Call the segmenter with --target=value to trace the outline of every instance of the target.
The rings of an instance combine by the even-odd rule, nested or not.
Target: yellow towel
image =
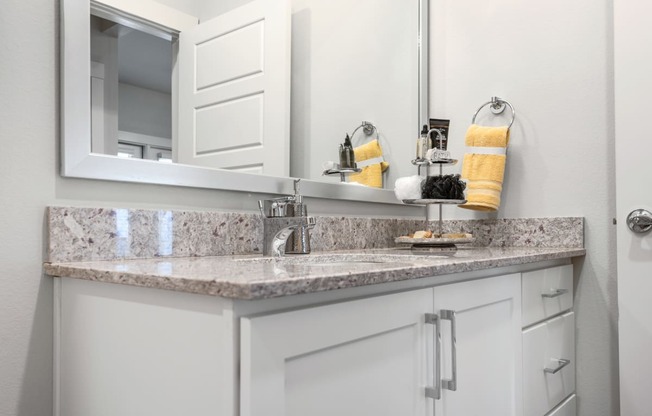
[[[509,130],[507,126],[497,127],[490,127],[480,126],[473,124],[468,128],[465,139],[466,146],[487,147],[507,147],[509,140]]]
[[[506,155],[481,154],[471,153],[464,155],[461,177],[471,181],[493,181],[502,183],[504,174]]]
[[[350,181],[359,183],[367,186],[379,188],[383,188],[382,177],[382,173],[389,167],[389,163],[385,162],[376,163],[363,167],[361,173],[351,174],[349,177]],[[365,144],[354,148],[355,159],[357,163],[367,160],[382,157],[382,149],[377,139],[375,139]]]
[[[459,206],[462,208],[483,211],[495,211],[499,208],[506,161],[506,154],[484,154],[481,149],[475,149],[476,153],[467,153],[464,157],[461,177],[467,181],[467,203]],[[507,126],[499,127],[485,127],[471,124],[466,135],[465,142],[466,146],[481,148],[506,148],[509,142],[509,130]]]

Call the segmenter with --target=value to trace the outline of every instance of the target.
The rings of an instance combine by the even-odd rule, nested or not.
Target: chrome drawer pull
[[[457,391],[457,363],[456,340],[456,315],[455,311],[451,310],[441,310],[441,320],[450,320],[451,324],[451,348],[452,370],[452,377],[449,381],[448,379],[442,380],[442,388],[452,391]]]
[[[544,298],[554,298],[560,296],[569,292],[569,290],[567,289],[555,289],[553,290],[552,290],[548,293],[544,293],[540,295]]]
[[[544,368],[544,373],[553,374],[555,374],[562,370],[565,367],[571,363],[571,361],[566,359],[558,359],[554,361],[557,361],[560,365],[553,369],[548,368]]]
[[[435,387],[426,387],[426,396],[433,399],[438,400],[441,398],[441,385],[440,381],[441,377],[440,370],[441,339],[440,332],[440,317],[436,314],[427,313],[425,319],[425,323],[434,325],[435,329],[435,348],[434,373]]]

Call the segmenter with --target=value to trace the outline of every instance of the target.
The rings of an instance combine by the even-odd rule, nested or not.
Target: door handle
[[[548,368],[544,368],[544,373],[553,374],[559,373],[558,372],[562,369],[571,363],[571,361],[567,359],[557,359],[553,361],[557,361],[559,365],[555,368],[554,369]]]
[[[435,342],[434,374],[435,387],[426,387],[426,396],[435,400],[441,399],[441,385],[440,381],[441,379],[440,360],[441,352],[440,319],[439,315],[427,313],[425,323],[434,325],[435,330],[435,334],[434,338]]]
[[[442,380],[442,388],[452,391],[457,391],[457,363],[456,340],[456,315],[455,311],[451,310],[440,310],[441,320],[449,320],[451,324],[451,360],[452,362],[451,379]]]
[[[544,298],[555,298],[567,293],[568,293],[568,289],[553,289],[555,290],[552,290],[548,293],[544,293],[540,295]]]
[[[652,214],[650,211],[643,209],[638,209],[631,212],[628,216],[626,221],[629,229],[636,233],[646,233],[652,229]]]

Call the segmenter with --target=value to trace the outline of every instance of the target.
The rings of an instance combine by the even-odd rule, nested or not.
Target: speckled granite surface
[[[49,207],[47,213],[49,229],[48,254],[49,261],[85,261],[139,258],[201,256],[215,256],[262,252],[262,219],[260,215],[241,213],[203,212],[160,210]]]
[[[557,217],[551,218],[504,219],[467,220],[443,220],[443,233],[471,233],[475,238],[474,247],[583,247],[583,217]],[[426,228],[433,230],[438,227],[434,220],[427,227],[424,220],[332,217],[317,217],[317,224],[311,234],[312,249],[318,251],[387,248],[395,246],[394,239]]]
[[[263,237],[263,220],[258,214],[162,210],[50,207],[48,211],[49,238],[48,245],[48,260],[52,262],[65,262],[143,258],[213,256],[262,253]],[[578,217],[484,220],[445,220],[444,232],[465,232],[473,234],[476,239],[474,245],[481,247],[583,247],[583,219]],[[385,248],[395,247],[394,238],[426,227],[423,220],[317,216],[317,224],[310,234],[313,252],[324,251]],[[436,228],[433,222],[428,228]]]
[[[454,220],[444,221],[445,232],[462,232],[471,233],[477,239],[473,245],[483,247],[584,247],[584,222],[582,217],[554,217],[552,218],[497,219],[471,220]]]
[[[240,257],[198,257],[62,263],[45,265],[45,272],[52,276],[61,276],[96,281],[211,295],[237,299],[251,300],[309,293],[368,285],[529,263],[585,255],[585,250],[581,248],[534,248],[492,247],[460,249],[451,255],[415,255],[411,250],[374,250],[294,257],[287,257],[278,261],[270,258]]]

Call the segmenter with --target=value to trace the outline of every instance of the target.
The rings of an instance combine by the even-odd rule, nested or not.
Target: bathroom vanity
[[[451,255],[416,255],[408,250],[364,250],[321,254],[277,260],[251,256],[145,259],[45,264],[46,272],[55,278],[56,415],[279,415],[545,415],[566,416],[575,415],[575,371],[572,258],[584,255],[583,248],[463,248]]]

